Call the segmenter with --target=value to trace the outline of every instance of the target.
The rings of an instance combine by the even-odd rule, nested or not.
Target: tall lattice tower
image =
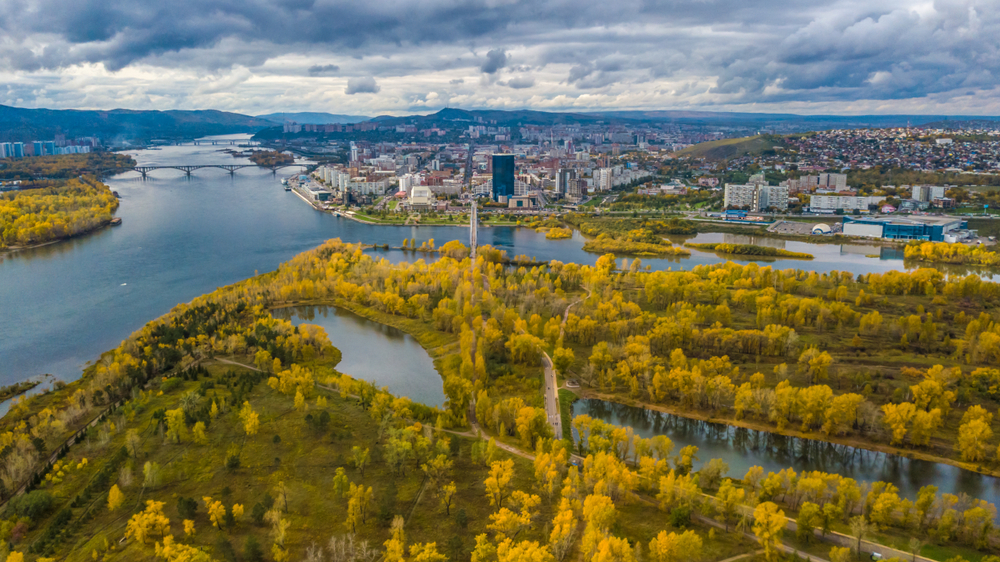
[[[475,263],[477,254],[478,238],[478,216],[476,199],[473,197],[472,202],[470,224],[470,243],[471,259],[473,264]]]

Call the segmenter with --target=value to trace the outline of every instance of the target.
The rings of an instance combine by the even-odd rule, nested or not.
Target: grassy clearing
[[[194,520],[197,533],[184,541],[207,550],[220,560],[224,559],[222,541],[228,541],[238,553],[252,536],[269,552],[271,543],[267,524],[255,524],[250,514],[254,505],[270,494],[280,508],[284,502],[274,489],[281,481],[287,490],[288,511],[283,515],[291,524],[286,542],[294,560],[300,558],[309,543],[325,544],[331,536],[349,532],[345,517],[347,500],[331,493],[331,480],[338,466],[345,469],[350,481],[373,487],[374,496],[367,521],[357,529],[358,538],[377,548],[388,536],[387,525],[392,516],[411,514],[406,533],[422,542],[461,544],[465,553],[472,547],[469,538],[483,531],[492,509],[484,498],[485,467],[470,460],[471,439],[455,436],[450,457],[454,465],[447,478],[455,482],[459,491],[448,515],[416,464],[409,461],[399,475],[385,462],[376,424],[355,401],[320,390],[311,398],[308,412],[294,410],[291,398],[268,388],[259,375],[227,365],[209,365],[210,377],[185,382],[169,393],[152,392],[136,403],[129,427],[141,428],[138,455],[127,460],[122,471],[132,474],[130,485],[124,476],[116,479],[126,498],[123,507],[112,513],[106,507],[107,489],[101,490],[82,506],[69,508],[81,523],[75,531],[64,532],[56,552],[69,553],[66,560],[90,560],[94,551],[108,559],[133,560],[150,558],[152,546],[129,541],[119,546],[128,518],[150,499],[165,502],[164,512],[176,537],[184,536],[177,498],[192,497],[199,503]],[[224,381],[233,383],[242,375],[244,381],[259,380],[245,397],[261,417],[258,435],[246,439],[235,409],[224,409],[208,429],[208,444],[195,444],[189,435],[176,444],[165,437],[154,416],[160,410],[176,408],[186,393],[204,391],[203,405],[232,401],[233,393]],[[43,486],[55,499],[55,506],[37,528],[45,529],[58,510],[67,507],[112,453],[126,445],[124,431],[111,431],[106,422],[67,457],[70,468],[60,483]],[[213,529],[201,500],[205,495],[223,501],[224,505],[243,504],[246,514],[229,527]],[[530,462],[515,457],[517,488],[530,489],[533,480]],[[363,473],[353,466],[351,450],[354,445],[372,449],[372,462]],[[160,482],[143,484],[143,465],[148,462],[161,466]],[[26,550],[40,535],[37,530],[15,547]],[[238,451],[239,467],[226,469],[226,456]],[[537,528],[526,532],[533,540],[543,540]],[[329,415],[327,427],[309,422]],[[315,406],[316,396],[327,397],[326,407]],[[550,506],[542,505],[543,517],[551,517]],[[91,459],[85,467],[75,468],[85,457]],[[94,517],[81,520],[89,506]],[[98,434],[108,433],[107,442]]]
[[[772,150],[781,143],[780,137],[774,137],[770,135],[758,135],[750,137],[726,139],[701,143],[685,148],[677,152],[677,156],[685,156],[695,158],[704,158],[710,160],[725,160],[751,154],[760,154],[767,150]]]

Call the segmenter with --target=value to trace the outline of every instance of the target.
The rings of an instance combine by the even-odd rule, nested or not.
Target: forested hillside
[[[70,138],[96,136],[106,143],[125,140],[140,142],[155,139],[196,138],[200,136],[238,133],[251,133],[273,125],[270,121],[240,114],[211,110],[184,111],[178,110],[163,111],[115,109],[111,110],[61,110],[18,108],[0,105],[0,141],[24,142],[53,139],[57,133]]]

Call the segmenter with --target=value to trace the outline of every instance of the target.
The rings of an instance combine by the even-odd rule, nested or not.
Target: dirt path
[[[734,562],[741,559],[749,557],[755,556],[764,552],[763,550],[759,550],[746,553],[742,554],[719,561],[720,562]]]

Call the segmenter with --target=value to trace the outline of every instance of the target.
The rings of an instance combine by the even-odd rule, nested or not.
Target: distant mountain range
[[[411,123],[452,125],[456,123],[483,124],[493,124],[507,126],[511,126],[519,124],[542,125],[573,124],[596,124],[609,118],[596,114],[548,112],[529,110],[468,110],[453,108],[445,108],[435,113],[424,115],[414,115],[398,117],[394,116],[383,116],[375,117],[372,121],[387,125]]]
[[[923,115],[885,115],[847,116],[687,111],[639,111],[551,112],[528,110],[471,110],[448,108],[426,115],[368,117],[317,112],[272,113],[255,117],[236,113],[208,110],[190,111],[80,110],[23,109],[0,105],[0,141],[49,140],[62,133],[69,139],[85,136],[97,136],[106,146],[125,142],[142,143],[155,139],[176,140],[211,135],[258,132],[270,128],[270,133],[280,135],[279,127],[285,120],[306,124],[349,123],[372,121],[382,125],[415,123],[423,127],[439,126],[453,128],[476,124],[492,124],[515,127],[522,125],[573,125],[669,123],[715,126],[740,126],[767,129],[773,127],[786,131],[805,131],[838,128],[881,127],[933,124],[938,127],[951,123],[996,121],[998,117]]]
[[[593,113],[611,118],[656,122],[672,121],[693,124],[711,124],[716,125],[727,124],[788,125],[819,129],[839,128],[919,126],[932,124],[936,126],[959,121],[997,121],[1000,117],[981,117],[934,115],[808,115],[786,114],[687,111],[606,111]]]
[[[287,121],[291,121],[302,124],[330,124],[339,123],[343,124],[356,123],[370,120],[371,117],[366,116],[335,114],[320,112],[290,112],[286,113],[273,113],[262,115],[258,115],[257,118],[267,120],[275,123],[282,124]]]
[[[927,115],[872,115],[850,116],[690,111],[610,111],[588,112],[550,112],[527,110],[469,110],[446,108],[430,115],[397,117],[389,116],[375,117],[373,121],[386,124],[399,124],[415,122],[426,125],[462,122],[492,124],[511,126],[523,125],[592,124],[619,122],[624,124],[673,122],[681,124],[724,125],[740,125],[764,128],[775,126],[791,127],[802,131],[837,128],[914,126],[953,121],[994,120],[998,117],[982,117]]]
[[[64,134],[68,139],[87,136],[97,136],[105,145],[125,141],[140,143],[155,139],[187,139],[210,135],[241,133],[251,133],[275,125],[269,121],[241,114],[211,110],[185,111],[181,110],[159,111],[117,109],[105,111],[97,110],[62,110],[17,108],[0,105],[0,141],[10,141],[51,140],[58,134]]]

